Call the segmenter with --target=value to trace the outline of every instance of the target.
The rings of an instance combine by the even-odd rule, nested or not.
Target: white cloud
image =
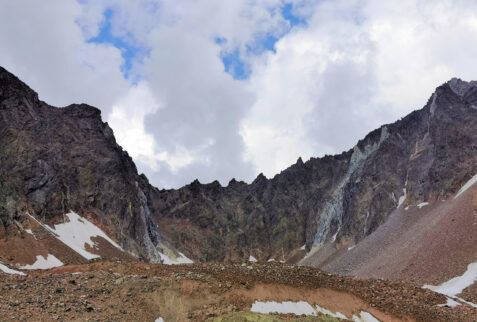
[[[77,2],[70,0],[49,0],[48,5],[32,0],[20,0],[18,1],[2,1],[0,5],[0,42],[2,46],[0,53],[0,64],[29,84],[34,89],[39,92],[40,98],[54,105],[62,106],[77,102],[83,102],[98,106],[105,110],[109,109],[113,101],[127,89],[129,85],[120,72],[120,67],[123,61],[120,51],[112,46],[86,43],[81,27],[75,22],[82,14],[82,8]]]
[[[57,106],[82,101],[100,107],[109,120],[119,142],[125,147],[152,182],[159,186],[177,187],[198,177],[203,183],[218,179],[224,184],[233,177],[250,181],[259,171],[271,176],[293,163],[300,156],[304,158],[340,152],[351,147],[368,132],[383,123],[391,122],[424,105],[434,88],[454,76],[469,79],[477,79],[477,65],[473,64],[477,53],[477,12],[468,9],[477,5],[476,0],[440,1],[405,0],[397,2],[372,0],[294,1],[294,13],[307,20],[307,25],[297,25],[292,30],[279,11],[285,0],[242,1],[190,0],[91,1],[53,0],[47,5],[31,0],[19,0],[0,3],[0,64],[15,73],[39,92],[41,98]],[[135,58],[131,75],[144,78],[136,85],[131,85],[121,73],[122,58],[119,50],[111,45],[87,43],[87,39],[97,34],[106,8],[113,10],[111,21],[113,34],[145,49],[149,56]],[[251,69],[250,79],[238,81],[225,72],[220,55],[240,49],[240,57]],[[275,46],[276,52],[246,50],[251,46],[260,46],[260,40],[271,34],[280,39]],[[216,36],[228,39],[224,44],[215,43]]]
[[[176,147],[175,152],[165,151],[158,151],[159,147],[153,135],[146,132],[144,125],[145,119],[156,112],[161,108],[151,91],[148,83],[143,81],[131,88],[126,95],[118,100],[113,106],[108,122],[115,132],[115,136],[119,144],[128,151],[131,157],[154,172],[161,170],[160,164],[167,166],[166,170],[176,173],[182,168],[199,161],[204,162],[204,159],[197,156],[197,153],[212,143],[208,142],[205,146],[200,146],[198,150],[188,150],[180,146]]]
[[[250,84],[257,94],[257,99],[250,112],[242,121],[242,133],[246,143],[247,155],[253,162],[258,171],[263,171],[270,176],[292,163],[300,155],[305,157],[336,153],[349,149],[368,132],[384,123],[392,122],[415,109],[421,108],[436,87],[454,76],[475,80],[477,73],[477,67],[473,62],[477,50],[476,13],[467,8],[476,1],[413,1],[387,2],[370,0],[366,1],[324,1],[313,7],[313,13],[306,27],[301,27],[284,36],[276,45],[277,52],[255,61]]]

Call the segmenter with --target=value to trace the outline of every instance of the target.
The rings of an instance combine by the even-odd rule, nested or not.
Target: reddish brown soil
[[[32,264],[37,260],[37,256],[40,255],[45,257],[49,254],[53,255],[65,264],[86,264],[88,261],[58,239],[34,220],[25,221],[26,225],[22,229],[31,229],[33,235],[28,233],[24,230],[17,230],[7,233],[4,238],[0,240],[0,262],[7,263],[12,267],[17,267]],[[103,259],[130,261],[138,260],[128,253],[120,250],[112,245],[102,237],[93,237],[92,240],[96,245],[92,247],[85,243],[85,249],[91,253],[99,255]]]
[[[33,271],[27,277],[0,274],[0,309],[3,320],[27,320],[31,321],[48,320],[152,321],[161,316],[167,321],[200,321],[210,317],[223,315],[235,311],[248,311],[255,300],[306,300],[324,307],[349,314],[356,313],[363,309],[385,321],[404,320],[429,321],[472,321],[477,319],[477,310],[463,305],[454,308],[440,307],[436,305],[447,301],[445,297],[414,285],[380,280],[362,280],[354,278],[332,275],[313,268],[276,264],[241,264],[229,265],[215,264],[170,266],[128,262],[98,262],[90,264],[65,266],[48,271]]]

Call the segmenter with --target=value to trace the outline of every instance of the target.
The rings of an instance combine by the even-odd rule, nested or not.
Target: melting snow
[[[37,260],[33,264],[20,267],[20,269],[48,269],[56,267],[57,267],[65,265],[58,259],[53,255],[49,254],[48,254],[46,258],[44,256],[40,255],[36,256]]]
[[[249,258],[249,262],[257,262],[257,260],[254,256],[250,255]]]
[[[462,275],[451,279],[437,286],[429,285],[424,285],[423,288],[426,288],[438,293],[445,295],[459,301],[467,304],[477,309],[477,304],[472,303],[458,297],[456,295],[461,293],[464,289],[472,285],[477,279],[477,262],[468,265],[466,272]],[[448,297],[448,304],[450,299]]]
[[[40,222],[31,215],[30,216],[43,227],[53,234],[58,239],[82,256],[88,260],[101,257],[100,256],[89,252],[85,249],[85,243],[94,248],[97,245],[90,239],[93,237],[102,237],[121,251],[123,249],[112,240],[99,228],[84,218],[81,217],[73,211],[65,215],[68,217],[69,221],[61,224],[55,225],[54,229]]]
[[[343,314],[339,312],[334,313],[328,310],[317,305],[316,304],[317,311],[323,314],[324,314],[337,318],[345,320],[348,320],[348,318]]]
[[[423,287],[439,293],[450,296],[454,296],[462,292],[466,288],[474,283],[477,279],[477,262],[468,265],[466,272],[461,276],[455,277],[446,282],[442,283],[441,285],[435,286],[430,285],[426,285]]]
[[[270,258],[270,260],[269,258],[267,262],[273,262],[276,260],[272,258]]]
[[[295,302],[288,301],[284,302],[266,301],[268,302],[255,301],[251,307],[251,311],[264,314],[274,313],[283,314],[289,314],[313,316],[317,316],[318,312],[324,314],[340,319],[347,320],[349,319],[343,314],[339,312],[334,313],[326,309],[316,305],[316,309],[307,302],[303,301]],[[364,311],[361,311],[359,316],[353,315],[352,320],[358,322],[379,322],[379,320],[369,313]]]
[[[156,319],[155,322],[164,322],[163,318],[161,317],[160,317]]]
[[[369,313],[364,311],[361,311],[359,316],[355,315],[352,316],[352,320],[356,322],[381,322]]]
[[[25,273],[15,270],[9,268],[0,262],[0,271],[3,271],[4,273],[11,274],[26,275]]]
[[[186,257],[183,253],[179,252],[179,256],[174,259],[173,259],[166,255],[162,253],[159,253],[162,261],[162,264],[169,265],[189,264],[193,264],[193,261]]]
[[[398,203],[398,208],[403,205],[403,204],[405,201],[407,197],[407,188],[406,190],[408,180],[406,177],[405,187],[404,185],[403,191],[403,195],[399,198]]]
[[[473,185],[476,183],[477,183],[477,174],[476,174],[461,188],[455,196],[454,199],[456,199],[458,197]]]
[[[271,313],[288,314],[303,315],[316,316],[317,314],[315,309],[308,303],[303,301],[295,302],[288,301],[279,303],[274,301],[269,301],[265,302],[255,301],[251,307],[251,311],[254,312],[266,314]]]
[[[462,304],[456,301],[451,298],[447,297],[447,302],[444,304],[439,304],[436,306],[442,307],[446,306],[451,307],[455,307],[459,305],[460,305]]]
[[[425,206],[429,205],[429,203],[427,202],[423,202],[417,205],[420,209]]]

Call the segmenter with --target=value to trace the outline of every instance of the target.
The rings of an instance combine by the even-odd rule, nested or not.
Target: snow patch
[[[355,245],[348,247],[348,251],[352,250],[353,249],[357,246]]]
[[[402,206],[404,203],[407,197],[407,179],[406,177],[405,187],[404,185],[403,191],[403,195],[399,198],[398,203],[398,208]]]
[[[55,225],[55,228],[50,228],[58,238],[60,240],[88,260],[101,257],[86,250],[85,244],[87,244],[94,249],[97,245],[90,239],[94,237],[101,237],[117,248],[122,251],[122,248],[112,240],[101,230],[96,226],[84,218],[81,217],[74,212],[70,212],[66,215],[70,221],[61,224]]]
[[[444,304],[439,304],[436,306],[440,307],[444,307],[446,306],[451,307],[455,307],[459,305],[460,305],[462,304],[458,302],[449,297],[447,297],[447,302]]]
[[[270,259],[269,258],[267,262],[275,262],[275,259],[271,258]]]
[[[49,254],[48,254],[46,258],[44,256],[40,255],[36,256],[37,260],[33,264],[20,267],[20,269],[26,269],[28,270],[33,269],[48,269],[56,267],[63,266],[64,264],[58,259],[53,255]]]
[[[160,317],[156,319],[155,322],[164,322],[164,319],[161,317]]]
[[[183,253],[179,252],[179,256],[174,259],[166,255],[167,254],[159,253],[162,261],[162,264],[169,265],[189,264],[193,264],[193,261],[186,257]]]
[[[31,229],[25,229],[25,230],[28,234],[32,235],[35,240],[36,240],[36,237]]]
[[[249,262],[257,262],[257,260],[254,256],[250,255],[249,258]]]
[[[295,302],[288,301],[279,303],[274,301],[260,302],[262,301],[255,301],[252,305],[251,312],[266,314],[272,313],[285,314],[294,314],[298,316],[301,315],[316,316],[317,314],[316,310],[308,303],[303,301]]]
[[[7,274],[14,274],[21,275],[25,276],[26,274],[22,272],[8,268],[7,266],[0,262],[0,271],[1,271]]]
[[[123,251],[123,249],[106,235],[102,230],[84,218],[72,211],[65,215],[68,217],[69,221],[64,223],[55,225],[54,228],[42,223],[28,213],[28,215],[44,228],[69,247],[88,260],[101,257],[86,250],[85,243],[94,248],[98,245],[90,239],[94,237],[101,237],[120,250]]]
[[[302,250],[306,250],[306,244],[305,244],[299,249]]]
[[[376,319],[373,315],[365,311],[361,311],[359,316],[355,315],[352,316],[352,320],[355,322],[380,322],[380,320]]]
[[[456,299],[460,302],[464,303],[474,308],[477,308],[477,304],[473,304],[475,303],[470,302],[458,297],[453,297]]]
[[[463,275],[455,277],[437,286],[429,285],[424,285],[424,287],[433,291],[439,293],[449,296],[455,296],[460,293],[466,288],[473,284],[477,279],[477,262],[468,265],[466,272],[465,271]]]
[[[476,183],[477,183],[477,174],[476,174],[468,181],[464,185],[458,192],[455,196],[454,199],[456,199],[458,197],[473,185]]]
[[[417,205],[420,209],[425,206],[429,205],[429,202],[423,202]]]
[[[345,320],[348,320],[348,318],[343,314],[339,312],[334,313],[328,310],[317,305],[316,306],[317,311],[323,314],[331,316],[337,318]]]

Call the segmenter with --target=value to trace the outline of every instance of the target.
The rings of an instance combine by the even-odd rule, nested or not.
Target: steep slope
[[[311,159],[304,164],[300,158],[297,163],[271,179],[266,179],[262,174],[250,185],[232,180],[227,187],[221,187],[218,182],[203,185],[196,181],[178,190],[152,191],[148,198],[153,201],[155,211],[153,216],[164,234],[174,241],[176,247],[185,247],[194,258],[204,260],[236,260],[240,258],[248,258],[250,254],[261,260],[276,259],[298,261],[305,253],[300,247],[305,244],[310,257],[315,252],[320,259],[313,263],[323,263],[340,248],[353,245],[372,233],[385,222],[396,208],[450,198],[471,177],[477,172],[477,107],[477,84],[454,79],[437,89],[423,109],[414,112],[394,123],[382,127],[370,133],[351,150],[338,155]]]
[[[477,84],[454,79],[440,86],[421,110],[415,111],[395,123],[383,126],[369,134],[352,149],[339,155],[301,160],[270,180],[260,175],[250,184],[233,180],[224,188],[217,182],[202,184],[196,181],[178,190],[160,190],[150,185],[146,177],[138,174],[130,157],[117,145],[110,127],[101,121],[99,109],[85,105],[71,105],[64,108],[54,108],[39,100],[37,94],[8,72],[0,69],[0,218],[3,228],[0,233],[4,246],[10,240],[24,236],[32,218],[51,227],[69,220],[64,215],[71,210],[95,224],[125,250],[145,260],[156,262],[173,259],[186,260],[185,256],[197,261],[237,261],[254,257],[261,261],[271,260],[296,262],[308,255],[303,262],[332,269],[341,269],[339,265],[331,266],[332,260],[341,252],[364,240],[405,207],[426,202],[433,204],[439,200],[451,198],[477,171]],[[0,242],[0,261],[6,260],[2,247]]]
[[[52,226],[70,221],[66,214],[72,210],[91,221],[125,249],[136,256],[158,263],[167,245],[161,238],[151,218],[148,202],[143,192],[143,179],[139,176],[132,160],[115,141],[112,131],[107,124],[102,122],[99,110],[91,106],[74,104],[63,108],[52,107],[39,100],[37,94],[13,75],[0,67],[0,251],[1,259],[16,263],[32,263],[38,255],[44,255],[48,249],[63,248],[67,253],[64,243],[43,228],[37,228],[45,238],[36,239],[25,230],[40,225]],[[20,245],[29,250],[37,248],[37,252],[13,252],[12,245]],[[77,253],[71,255],[69,261],[76,262],[83,260]],[[110,249],[111,242],[97,242]]]

